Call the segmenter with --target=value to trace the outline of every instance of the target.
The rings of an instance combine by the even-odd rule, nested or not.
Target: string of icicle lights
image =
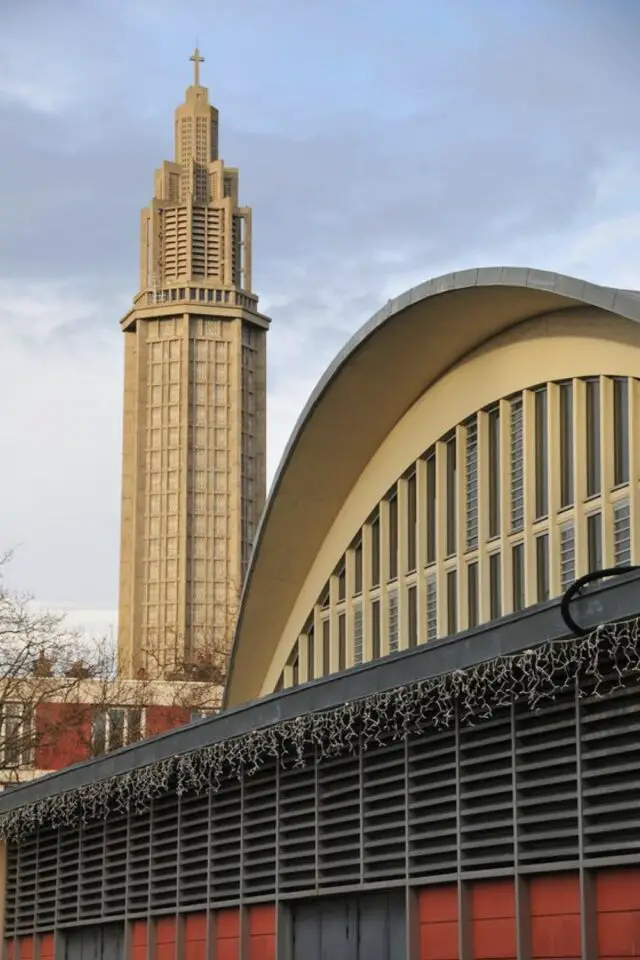
[[[152,799],[171,793],[184,794],[218,790],[225,781],[253,775],[276,762],[287,769],[421,734],[425,729],[450,729],[458,716],[460,725],[470,725],[491,717],[493,713],[516,702],[525,702],[533,712],[545,702],[577,688],[582,696],[601,697],[640,672],[640,617],[630,621],[600,626],[585,636],[547,642],[509,657],[501,657],[461,670],[355,700],[323,712],[310,713],[190,752],[168,758],[58,795],[40,799],[9,812],[0,818],[0,837],[16,841],[43,827],[72,827],[124,813],[145,811]]]

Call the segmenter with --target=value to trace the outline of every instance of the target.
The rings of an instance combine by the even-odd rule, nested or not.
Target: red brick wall
[[[183,725],[189,722],[191,718],[191,713],[189,709],[177,706],[148,706],[146,712],[146,735],[149,737],[162,733]]]
[[[91,708],[83,705],[58,703],[43,703],[38,706],[36,717],[36,725],[38,744],[35,754],[35,765],[38,770],[56,770],[87,759],[90,754],[91,730]]]
[[[38,770],[57,770],[90,758],[91,728],[93,707],[89,705],[54,703],[43,703],[38,706],[36,721],[38,744],[35,754],[35,765]],[[165,732],[189,722],[192,715],[187,708],[172,706],[148,706],[146,710],[147,722],[146,735],[150,737]]]

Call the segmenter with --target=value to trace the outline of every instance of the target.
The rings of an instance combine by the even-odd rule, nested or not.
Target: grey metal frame
[[[378,691],[404,686],[418,679],[442,675],[498,657],[513,654],[540,643],[565,637],[568,632],[560,614],[560,601],[555,599],[521,612],[480,626],[449,638],[445,638],[305,684],[220,713],[114,752],[22,784],[0,794],[0,816],[29,803],[73,790],[181,754],[198,750],[209,745],[312,712],[329,709]],[[606,582],[577,600],[572,607],[577,622],[586,627],[635,617],[640,610],[640,574],[636,571]]]
[[[518,958],[527,958],[529,931],[526,888],[532,874],[570,870],[579,873],[583,922],[583,957],[594,956],[593,870],[640,862],[637,810],[640,793],[640,684],[630,680],[616,689],[615,676],[605,696],[592,697],[589,684],[532,712],[522,703],[502,708],[489,720],[420,735],[317,763],[312,755],[304,768],[284,769],[275,764],[256,775],[226,784],[218,793],[158,796],[146,812],[96,821],[77,829],[42,829],[8,849],[5,934],[12,937],[124,919],[127,941],[131,920],[207,910],[212,941],[212,911],[219,907],[276,902],[279,940],[284,952],[288,926],[287,905],[303,898],[398,887],[406,890],[408,946],[417,943],[415,889],[432,884],[457,884],[461,958],[471,956],[469,889],[474,880],[515,877]],[[346,689],[387,689],[437,670],[519,649],[561,633],[556,603],[452,640],[394,657],[380,664],[284,694],[127,751],[41,781],[51,786],[82,780],[87,774],[152,754],[169,742],[190,746],[194,737],[239,725],[258,712],[286,717],[295,706],[312,700],[344,702]],[[576,603],[575,617],[585,624],[632,617],[639,611],[638,574],[608,584]],[[38,783],[7,793],[1,804],[39,797]]]

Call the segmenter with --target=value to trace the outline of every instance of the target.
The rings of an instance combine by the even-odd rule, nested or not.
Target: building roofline
[[[377,339],[382,357],[390,345],[381,335],[392,323],[399,333],[403,320],[413,332],[433,322],[442,302],[451,307],[447,332],[460,326],[460,317],[487,307],[486,295],[494,297],[501,320],[486,333],[487,339],[510,326],[539,315],[581,306],[595,307],[640,322],[640,298],[637,293],[604,287],[548,271],[514,267],[488,267],[450,273],[420,284],[387,303],[362,326],[335,357],[321,377],[300,414],[277,469],[258,528],[242,594],[224,697],[226,707],[258,695],[256,676],[273,655],[284,615],[282,611],[288,611],[308,570],[309,559],[315,555],[322,542],[321,526],[325,533],[349,491],[352,481],[344,462],[345,431],[351,428],[335,429],[335,410],[330,410],[332,398],[353,396],[372,373],[371,351],[365,359],[361,351]],[[371,432],[366,453],[351,471],[356,478],[393,420],[397,421],[406,411],[408,393],[398,394],[396,410],[386,410],[386,424],[366,428]],[[310,457],[305,442],[312,428],[323,443],[322,459],[309,491],[309,471],[305,472],[305,461]],[[259,648],[255,646],[256,627],[264,618],[262,593],[256,598],[255,579],[264,584],[264,597],[271,597],[272,620]],[[284,542],[282,525],[296,510],[298,522],[289,522],[293,536],[306,538],[304,562],[293,556],[292,545]],[[473,323],[467,323],[462,340],[455,345],[454,363],[480,343]],[[314,514],[315,532],[299,530],[304,504]],[[344,476],[327,484],[323,464],[330,463],[332,474],[339,457]],[[414,376],[415,388],[423,390],[429,386]],[[411,351],[411,335],[405,332],[406,351]],[[279,520],[273,517],[275,506],[281,507]],[[280,621],[272,612],[279,603]],[[463,309],[456,309],[464,295]]]
[[[307,714],[328,711],[376,693],[396,689],[419,681],[447,675],[497,658],[514,655],[545,643],[567,637],[568,632],[560,613],[560,600],[554,600],[457,635],[394,654],[218,714],[114,752],[13,787],[0,795],[0,819],[25,805],[51,800],[56,797],[116,777],[123,777],[138,769],[201,750]],[[606,582],[575,601],[571,612],[582,627],[593,628],[605,623],[634,619],[640,610],[640,572],[636,571]]]

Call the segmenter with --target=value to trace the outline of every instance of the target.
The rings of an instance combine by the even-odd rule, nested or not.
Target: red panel
[[[206,940],[193,940],[191,941],[185,942],[183,956],[185,960],[205,960],[206,948]]]
[[[579,913],[566,916],[553,915],[546,917],[538,916],[531,919],[531,928],[532,948],[531,952],[532,960],[578,960],[581,956],[581,925]]]
[[[629,911],[616,913],[612,912],[598,915],[598,957],[602,960],[619,960],[630,957],[640,957],[640,911]]]
[[[190,721],[191,713],[189,709],[177,706],[158,706],[156,705],[147,707],[146,714],[146,735],[150,737],[167,731],[183,725]]]
[[[148,929],[147,921],[134,921],[132,925],[132,960],[146,960],[147,949]]]
[[[640,910],[640,869],[620,869],[616,870],[599,872],[596,876],[596,887],[597,909],[598,913],[629,911],[635,911]]]
[[[483,919],[474,920],[472,934],[474,960],[515,960],[516,954],[516,937],[515,918],[505,918]]]
[[[215,954],[216,960],[239,960],[239,938],[226,938],[218,941],[216,945],[216,952]]]
[[[134,921],[132,925],[132,943],[134,947],[143,946],[146,948],[147,942],[147,922],[143,920],[144,921]]]
[[[38,738],[35,759],[35,768],[43,770],[57,770],[74,763],[88,759],[90,755],[91,729],[91,706],[70,703],[42,703],[37,707],[36,726]]]
[[[448,884],[438,887],[428,887],[418,892],[418,906],[420,925],[420,960],[458,960],[458,911],[457,884]]]
[[[420,960],[458,960],[458,926],[457,920],[437,923],[420,924]]]
[[[164,942],[156,944],[155,956],[155,960],[175,960],[175,943]]]
[[[471,909],[474,920],[509,918],[515,917],[515,898],[513,880],[506,881],[473,883],[471,890]]]
[[[255,934],[250,937],[249,948],[249,956],[248,960],[276,960],[275,942],[275,938],[274,934]]]
[[[41,960],[51,960],[54,956],[54,938],[53,934],[46,934],[41,937],[40,944],[40,956]]]
[[[471,902],[473,957],[477,960],[512,960],[516,955],[515,898],[513,880],[474,883],[471,888]]]
[[[14,946],[14,939],[5,939],[5,952],[6,960],[14,960],[15,953]]]
[[[267,934],[271,935],[275,935],[275,907],[270,904],[251,907],[249,914],[249,930],[250,936]]]
[[[20,960],[32,960],[34,955],[33,940],[31,937],[24,937],[20,939],[20,945],[19,952]]]
[[[566,916],[580,913],[579,878],[577,874],[570,873],[551,876],[544,876],[532,878],[529,884],[530,908],[532,917]]]
[[[206,939],[207,927],[207,917],[206,913],[198,913],[194,914],[188,914],[185,918],[185,942],[198,941],[203,941]]]
[[[165,945],[175,945],[175,936],[176,930],[175,917],[161,917],[156,922],[156,926],[155,937],[157,946]]]
[[[418,897],[420,922],[425,923],[453,921],[457,923],[458,906],[457,901],[457,887],[454,883],[440,887],[426,888],[420,891]]]
[[[230,938],[239,938],[239,911],[236,909],[219,910],[215,917],[216,940],[220,940]]]

